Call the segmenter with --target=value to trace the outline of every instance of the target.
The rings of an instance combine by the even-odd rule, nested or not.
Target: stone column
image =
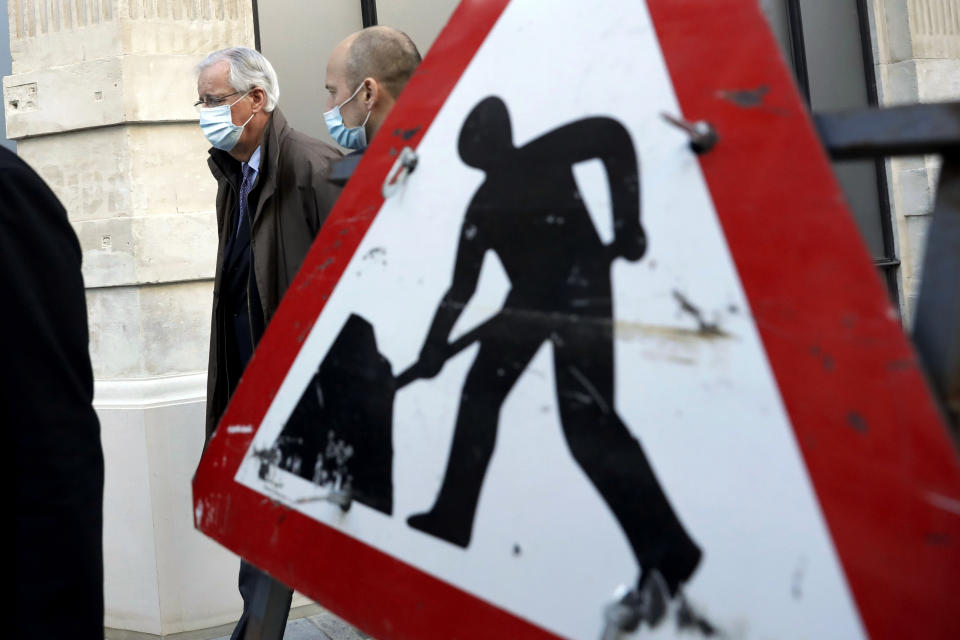
[[[875,48],[878,84],[881,103],[887,105],[960,100],[960,0],[873,0],[873,16],[876,29]],[[924,251],[941,160],[934,156],[910,158],[899,158],[888,161],[889,184],[895,234],[902,263],[901,270],[904,318],[909,322],[918,295]]]
[[[8,137],[17,141],[19,155],[37,170],[64,203],[81,243],[89,312],[90,342],[106,466],[104,527],[106,622],[109,637],[153,637],[222,625],[236,619],[240,604],[236,589],[237,558],[192,529],[190,482],[202,449],[205,384],[213,273],[216,253],[215,184],[206,165],[207,145],[197,125],[195,65],[210,51],[235,44],[253,45],[253,29],[250,0],[8,0],[12,74],[2,80]]]

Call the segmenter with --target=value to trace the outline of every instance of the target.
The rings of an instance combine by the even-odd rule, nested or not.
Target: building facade
[[[5,29],[0,29],[0,76],[6,76],[11,73],[12,65],[10,50],[9,35],[9,31]],[[14,151],[16,150],[16,146],[14,142],[8,139],[6,135],[6,124],[5,119],[0,119],[0,145]],[[7,16],[7,0],[0,0],[0,16]]]
[[[197,126],[195,65],[211,50],[233,45],[258,46],[276,67],[280,80],[280,105],[295,128],[325,139],[323,72],[327,56],[339,39],[374,21],[407,31],[425,54],[456,5],[455,0],[77,0],[0,0],[9,20],[9,48],[0,36],[0,53],[6,132],[1,143],[15,142],[18,153],[40,173],[64,203],[82,245],[98,410],[106,462],[105,525],[105,582],[108,637],[215,637],[239,615],[235,557],[193,530],[189,484],[201,452],[212,281],[216,251],[215,184],[206,166],[207,145]],[[960,99],[960,0],[759,0],[813,111]],[[921,262],[938,170],[938,159],[920,157],[837,165],[836,170],[879,269],[907,322],[918,290]]]

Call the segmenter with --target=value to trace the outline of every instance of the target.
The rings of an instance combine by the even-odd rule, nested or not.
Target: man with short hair
[[[342,186],[348,181],[359,162],[367,145],[386,118],[397,98],[422,58],[408,35],[389,27],[375,26],[353,33],[337,45],[328,59],[325,83],[328,94],[328,110],[324,115],[331,134],[338,144],[355,151],[335,164],[331,172],[330,181]],[[327,433],[316,428],[322,410],[313,393],[305,393],[293,414],[288,419],[281,433],[281,467],[308,480],[314,480],[323,469],[322,449],[325,445]],[[388,471],[383,485],[382,466],[373,461],[361,479],[355,476],[354,496],[358,501],[389,514],[392,510],[392,491]],[[338,374],[315,380],[308,389],[316,385],[317,392],[326,397],[339,391],[327,386]],[[360,456],[377,461],[384,450],[375,453],[370,448]]]
[[[330,165],[342,155],[328,145],[293,130],[277,106],[279,90],[276,74],[266,57],[249,48],[237,47],[213,52],[198,66],[198,106],[202,131],[212,146],[208,163],[218,185],[216,204],[219,239],[215,276],[208,382],[206,438],[208,442],[259,340],[340,192],[327,181]],[[249,626],[265,637],[283,637],[292,591],[242,560],[238,585],[245,607],[231,638],[244,638]]]
[[[324,116],[329,130],[335,141],[345,148],[362,151],[378,130],[422,58],[413,41],[401,31],[385,26],[374,26],[355,32],[340,42],[330,55],[326,70],[325,87],[328,92],[327,110]]]

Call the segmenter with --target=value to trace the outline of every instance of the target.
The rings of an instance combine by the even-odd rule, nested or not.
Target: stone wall
[[[875,27],[875,59],[881,105],[889,105],[960,100],[960,0],[873,0],[873,16]],[[889,189],[898,254],[902,262],[900,271],[904,317],[909,323],[919,289],[926,236],[932,210],[940,163],[936,156],[899,158],[888,161]]]
[[[9,36],[9,29],[0,28],[0,77],[5,76],[11,73],[11,62]],[[15,152],[16,148],[15,143],[7,138],[5,118],[0,118],[0,145]],[[7,16],[7,0],[0,0],[0,16]]]
[[[7,135],[18,142],[18,154],[36,169],[63,202],[80,241],[89,312],[90,343],[106,466],[104,521],[106,622],[109,637],[159,637],[231,623],[239,615],[240,601],[236,589],[237,558],[192,529],[190,482],[201,452],[212,281],[216,251],[215,184],[206,165],[207,145],[197,126],[195,65],[210,51],[235,44],[253,45],[251,3],[247,0],[8,0],[12,75],[2,79]]]

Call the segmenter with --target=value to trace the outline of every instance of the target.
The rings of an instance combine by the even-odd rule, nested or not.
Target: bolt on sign
[[[197,528],[379,639],[695,637],[767,638],[960,638],[956,608],[960,584],[960,469],[955,449],[853,222],[780,54],[755,0],[467,1],[457,9],[350,180],[266,333],[203,459],[193,484]]]

